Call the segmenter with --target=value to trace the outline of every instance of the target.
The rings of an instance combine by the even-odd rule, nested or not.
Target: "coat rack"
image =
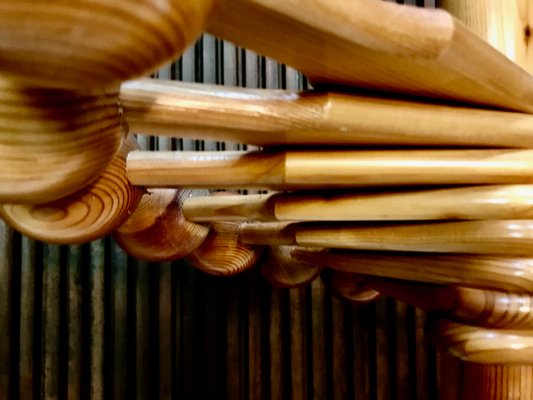
[[[531,213],[533,77],[509,58],[527,68],[531,65],[522,46],[528,46],[530,31],[523,9],[502,0],[500,12],[489,12],[484,1],[442,1],[442,5],[464,20],[477,35],[445,11],[423,9],[372,0],[304,0],[162,1],[70,1],[48,2],[16,0],[0,4],[0,184],[0,215],[11,226],[30,237],[50,243],[76,244],[111,235],[128,254],[149,261],[169,261],[187,257],[194,266],[209,274],[232,275],[253,267],[263,252],[269,253],[261,273],[270,283],[283,288],[304,285],[328,270],[328,285],[349,301],[371,301],[383,293],[436,314],[427,336],[437,349],[466,361],[461,382],[451,382],[442,399],[523,399],[532,397],[533,326],[531,316],[533,223]],[[179,54],[204,30],[299,69],[311,79],[315,89],[306,92],[236,89],[139,79]],[[140,152],[133,134],[140,133],[222,140],[262,146],[262,150],[231,152]],[[267,188],[266,194],[248,196],[205,190]],[[508,58],[483,40],[507,52]],[[43,66],[32,68],[37,58]]]

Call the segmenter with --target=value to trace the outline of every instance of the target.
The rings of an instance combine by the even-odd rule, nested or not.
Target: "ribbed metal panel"
[[[197,271],[182,261],[165,264],[148,264],[128,257],[108,238],[85,245],[73,247],[45,245],[20,236],[0,222],[0,399],[218,399],[244,400],[275,399],[436,399],[436,358],[424,339],[425,314],[388,298],[363,306],[356,307],[331,297],[319,280],[305,288],[289,290],[272,289],[259,275],[257,269],[232,278],[215,278]],[[294,70],[206,35],[177,62],[159,72],[160,78],[254,87],[306,88],[307,81]],[[222,150],[240,147],[223,143],[144,137],[139,139],[143,148],[170,149]]]

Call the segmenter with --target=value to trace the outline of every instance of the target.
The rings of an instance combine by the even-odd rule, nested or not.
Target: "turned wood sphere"
[[[0,203],[43,203],[53,201],[72,194],[98,178],[117,153],[123,140],[124,134],[118,95],[118,91],[70,91],[51,89],[37,89],[20,86],[0,77]]]
[[[208,191],[200,191],[188,189],[149,189],[142,198],[138,207],[128,219],[114,234],[114,238],[122,249],[131,255],[139,259],[156,262],[169,261],[180,259],[189,254],[202,244],[209,232],[209,226],[186,221],[182,211],[182,204],[186,199],[199,193],[207,196]]]
[[[64,88],[80,88],[109,87],[122,81],[148,73],[179,55],[202,31],[206,17],[211,8],[213,0],[35,0],[11,0],[0,2],[0,74],[29,85]]]
[[[49,243],[66,244],[79,244],[100,238],[109,234],[122,224],[133,211],[139,202],[143,192],[141,188],[132,185],[126,178],[126,157],[128,152],[139,147],[134,138],[130,135],[123,145],[120,151],[100,177],[95,182],[71,195],[53,202],[38,205],[26,204],[6,204],[0,205],[0,215],[6,222],[17,230],[32,238]]]

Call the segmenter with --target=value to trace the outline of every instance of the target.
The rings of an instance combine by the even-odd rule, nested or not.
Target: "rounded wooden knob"
[[[176,57],[202,31],[206,17],[214,0],[75,0],[57,0],[51,1],[29,0],[11,0],[0,2],[0,73],[16,81],[31,85],[66,88],[109,87],[122,81],[151,72],[164,63]]]
[[[185,220],[182,210],[182,205],[184,201],[195,193],[205,191],[195,191],[188,189],[153,189],[146,192],[137,208],[124,224],[118,228],[114,234],[114,238],[122,249],[131,255],[139,259],[157,262],[177,260],[182,258],[197,248],[205,239],[209,232],[209,226],[193,223]]]
[[[294,246],[273,246],[268,248],[267,253],[267,258],[260,268],[261,274],[272,286],[280,288],[295,288],[310,283],[319,276],[322,270],[322,266],[316,263],[296,261],[290,254],[296,247]]]
[[[101,93],[79,92],[24,88],[0,79],[0,203],[43,203],[52,201],[68,196],[98,178],[119,150],[124,134],[117,92]]]
[[[496,364],[530,364],[533,359],[533,331],[485,329],[456,323],[445,320],[439,320],[435,324],[429,338],[432,343],[440,350],[446,351],[464,361],[480,363]]]
[[[381,294],[368,285],[367,278],[353,274],[326,269],[322,274],[322,279],[325,284],[337,298],[348,301],[355,304],[364,304],[375,300],[381,296]]]
[[[219,222],[213,223],[211,231],[204,242],[193,252],[187,256],[188,260],[197,268],[209,274],[216,275],[234,275],[244,271],[254,266],[265,247],[243,244],[239,242],[239,224],[234,222]]]
[[[126,178],[126,157],[128,152],[139,147],[131,135],[123,145],[120,151],[100,177],[87,187],[71,195],[56,201],[40,205],[18,204],[8,204],[0,205],[0,215],[13,227],[24,234],[35,239],[50,243],[67,244],[79,244],[100,238],[109,234],[122,224],[137,205],[142,195],[142,190],[132,185]]]

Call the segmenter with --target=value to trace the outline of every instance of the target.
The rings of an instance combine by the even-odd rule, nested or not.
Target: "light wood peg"
[[[366,224],[354,222],[344,223],[339,222],[333,223],[290,223],[284,222],[262,223],[244,223],[241,228],[241,241],[250,244],[289,244],[308,247],[366,250],[477,254],[485,254],[505,256],[531,256],[533,249],[533,220],[488,220],[486,221],[437,221],[413,223],[370,223]]]
[[[189,221],[204,222],[225,220],[231,221],[386,221],[449,220],[487,220],[510,219],[533,219],[531,203],[533,196],[533,185],[488,185],[419,190],[397,190],[352,191],[348,193],[316,194],[304,194],[300,193],[280,194],[239,195],[223,197],[200,197],[188,199],[183,203],[183,213]]]
[[[305,262],[301,262],[294,259],[291,254],[296,247],[294,246],[272,246],[267,249],[267,256],[265,261],[260,264],[260,271],[262,276],[273,286],[279,288],[296,288],[308,284],[317,278],[320,274],[323,268],[320,264]],[[306,249],[311,251],[313,249]]]
[[[296,92],[281,90],[261,90],[246,88],[233,88],[202,84],[187,84],[180,82],[145,79],[123,83],[121,87],[120,96],[125,118],[132,131],[171,136],[219,140],[263,146],[298,145],[364,145],[371,146],[388,145],[414,146],[507,147],[533,147],[533,116],[523,113],[489,110],[380,97],[368,94],[319,91]],[[396,123],[401,118],[402,124]]]
[[[34,239],[49,243],[64,244],[76,244],[85,243],[108,235],[123,224],[137,206],[142,196],[142,189],[131,184],[126,177],[126,157],[129,152],[139,148],[133,136],[129,136],[122,146],[121,150],[98,179],[90,185],[67,197],[48,203],[36,205],[26,204],[0,204],[0,215],[6,222],[17,230]]]
[[[342,0],[338,1],[318,0],[288,1],[282,0],[235,0],[217,4],[209,19],[207,30],[220,37],[292,66],[306,74],[313,82],[332,83],[477,103],[529,112],[533,109],[533,78],[442,10],[430,10],[372,0]]]
[[[301,250],[294,250],[291,255],[298,260],[317,263],[339,271],[371,276],[445,285],[450,284],[483,289],[501,290],[520,293],[527,293],[533,291],[533,259],[526,257],[510,257],[479,255],[424,253],[392,252],[372,252],[341,250],[326,250],[319,252],[308,252]]]
[[[77,92],[49,89],[39,89],[20,86],[0,76],[0,101],[2,108],[0,115],[0,203],[31,203],[36,204],[50,202],[72,194],[98,178],[118,152],[126,132],[123,128],[117,91],[101,92],[81,91]],[[1,2],[0,7],[1,33],[5,28],[1,14],[5,7],[11,8],[19,2]],[[2,55],[1,69],[6,67],[4,53],[0,51]],[[6,36],[0,33],[3,43]],[[61,70],[66,66],[62,63]]]
[[[358,187],[428,185],[521,184],[533,182],[533,150],[519,150],[501,149],[479,150],[469,149],[465,150],[367,150],[282,151],[270,152],[265,151],[247,152],[232,151],[218,152],[132,152],[128,157],[128,177],[134,184],[150,187],[237,188],[264,188],[278,190],[351,188]]]
[[[208,192],[196,191],[189,189],[150,189],[143,196],[139,205],[124,224],[117,229],[113,236],[121,248],[131,255],[139,259],[156,262],[171,261],[183,258],[201,245],[206,238],[210,229],[209,225],[204,225],[190,222],[184,219],[182,211],[182,205],[185,199],[197,195],[206,195]]]
[[[0,52],[1,56],[0,73],[11,80],[30,85],[73,89],[84,88],[105,88],[117,85],[122,81],[144,75],[176,57],[202,32],[206,17],[212,5],[213,0],[191,0],[183,1],[163,0],[156,2],[149,0],[78,0],[74,2],[67,0],[59,0],[51,2],[30,0],[11,0],[0,3]]]

